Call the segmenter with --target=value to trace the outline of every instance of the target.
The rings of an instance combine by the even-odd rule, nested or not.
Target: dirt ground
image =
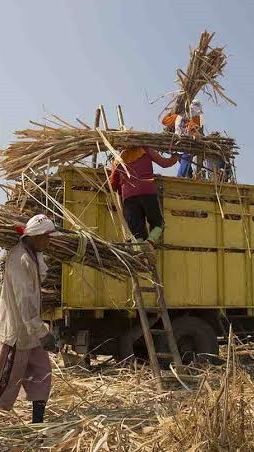
[[[188,376],[174,376],[170,370],[163,372],[167,387],[164,393],[158,394],[152,374],[146,365],[116,364],[113,360],[105,364],[100,358],[88,370],[80,364],[69,368],[64,368],[61,360],[52,357],[54,369],[52,391],[48,405],[44,424],[31,425],[31,405],[20,397],[11,413],[0,412],[0,443],[2,452],[13,451],[88,451],[92,452],[105,451],[133,452],[224,451],[254,451],[254,389],[252,373],[252,350],[247,351],[241,348],[237,352],[234,348],[220,366],[213,367],[209,365],[191,366],[185,371]],[[242,364],[239,360],[240,354],[242,363],[247,356],[247,364]]]

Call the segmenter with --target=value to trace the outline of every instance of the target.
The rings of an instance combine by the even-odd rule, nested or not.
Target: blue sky
[[[12,138],[12,132],[16,129],[27,127],[29,119],[40,120],[46,112],[55,113],[70,121],[77,116],[92,124],[97,104],[104,104],[112,126],[116,123],[115,107],[118,103],[123,106],[127,125],[138,129],[155,131],[160,130],[158,115],[165,105],[166,100],[150,105],[147,100],[147,96],[152,99],[167,91],[177,89],[174,83],[176,67],[186,67],[189,45],[195,45],[201,32],[205,29],[216,32],[215,44],[225,45],[229,58],[222,83],[228,93],[239,105],[235,108],[221,102],[219,106],[214,105],[206,98],[204,103],[205,123],[208,130],[224,130],[236,139],[241,147],[241,154],[237,160],[238,175],[241,182],[253,183],[252,166],[254,162],[251,134],[254,127],[252,111],[254,103],[254,34],[253,30],[254,14],[254,0],[74,0],[0,0],[1,10],[0,41],[0,146],[6,145]],[[172,168],[169,173],[174,174],[176,170]]]

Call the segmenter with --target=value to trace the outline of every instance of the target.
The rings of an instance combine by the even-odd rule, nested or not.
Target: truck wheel
[[[212,326],[202,318],[193,316],[184,315],[180,317],[175,318],[172,323],[174,334],[179,350],[184,365],[185,364],[189,364],[195,357],[200,361],[208,361],[214,364],[221,363],[217,356],[219,353],[219,347],[216,334]],[[148,361],[148,355],[143,337],[134,344],[134,353],[135,357],[144,361]],[[157,352],[169,352],[166,336],[162,335],[155,338],[155,346]],[[161,369],[168,369],[171,361],[170,359],[164,359],[160,358],[159,362]]]
[[[203,319],[199,317],[185,315],[180,317],[175,318],[172,323],[175,338],[184,364],[189,364],[195,356],[201,361],[204,359],[216,364],[219,359],[214,356],[208,356],[211,355],[219,355],[219,347],[217,337],[215,332],[211,325]]]

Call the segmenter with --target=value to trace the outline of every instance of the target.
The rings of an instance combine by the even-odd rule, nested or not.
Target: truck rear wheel
[[[217,361],[216,357],[219,353],[219,347],[216,333],[210,324],[200,317],[190,316],[185,315],[180,317],[175,318],[172,323],[175,338],[184,364],[188,364],[196,357],[202,361],[204,359],[213,362]],[[214,356],[208,356],[210,355],[216,355]]]
[[[215,364],[219,362],[218,357],[219,351],[219,347],[216,332],[210,324],[200,317],[184,315],[175,318],[172,323],[174,334],[183,363],[184,364],[188,364],[196,358],[200,361],[209,361]],[[142,336],[134,345],[134,354],[136,358],[146,361],[148,360],[148,355],[145,343]],[[167,340],[164,334],[155,338],[155,343],[156,351],[165,353],[169,352]],[[164,359],[160,358],[159,362],[161,369],[168,369],[170,364],[170,359]]]

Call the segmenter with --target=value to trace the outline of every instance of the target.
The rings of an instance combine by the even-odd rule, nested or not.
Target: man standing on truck
[[[31,218],[24,228],[19,226],[16,228],[21,237],[17,245],[11,249],[7,256],[0,300],[0,409],[8,411],[12,408],[21,387],[25,390],[28,400],[33,402],[33,410],[32,419],[33,423],[43,422],[46,403],[49,396],[51,384],[51,369],[48,351],[55,351],[55,342],[54,338],[40,317],[41,303],[41,281],[45,279],[47,267],[43,259],[42,251],[46,250],[51,236],[60,234],[55,230],[53,222],[42,213]]]
[[[164,168],[172,167],[177,161],[179,157],[175,154],[168,158],[163,157],[156,151],[147,147],[136,147],[124,150],[120,153],[122,163],[118,164],[114,162],[110,178],[110,182],[114,190],[121,194],[124,217],[133,236],[139,241],[146,241],[153,246],[158,242],[163,230],[163,219],[159,203],[153,169],[153,162]],[[146,222],[149,226],[149,233],[147,229]]]
[[[232,169],[230,160],[227,156],[221,155],[222,156],[216,155],[212,155],[214,156],[208,156],[206,159],[206,163],[208,179],[211,181],[217,181],[218,183],[227,182],[231,181],[232,179],[233,174],[232,173]],[[215,137],[218,138],[220,137],[220,133],[216,131],[211,133],[210,132],[209,138]]]
[[[197,137],[203,134],[203,127],[201,121],[202,107],[200,101],[194,99],[190,106],[190,110],[189,114],[180,115],[169,113],[162,118],[162,123],[165,127],[166,131],[173,132],[179,136],[186,135],[190,135],[194,137]],[[179,169],[177,175],[178,177],[193,178],[192,159],[193,155],[186,153],[188,152],[184,152],[181,156]]]

